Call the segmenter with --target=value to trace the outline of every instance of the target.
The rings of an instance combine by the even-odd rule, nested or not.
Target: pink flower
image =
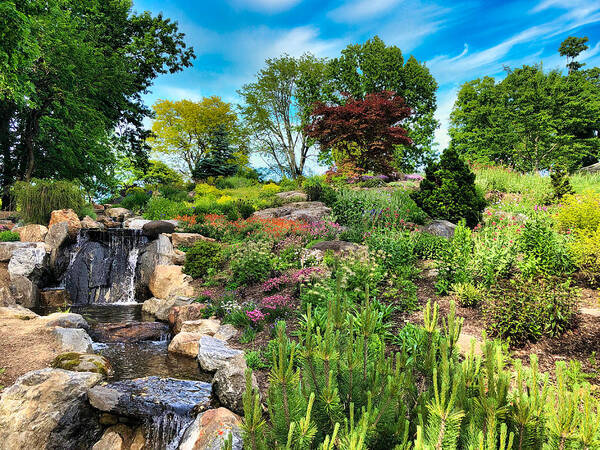
[[[246,311],[246,315],[251,322],[256,324],[257,323],[265,319],[265,315],[259,310],[255,309],[250,311]]]

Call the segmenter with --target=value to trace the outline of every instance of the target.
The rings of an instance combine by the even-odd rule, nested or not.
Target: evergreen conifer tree
[[[235,158],[230,143],[228,133],[223,125],[219,125],[213,132],[209,139],[210,151],[205,157],[198,161],[192,173],[192,177],[196,180],[203,180],[209,177],[229,176],[233,175],[237,172],[238,168],[236,164],[232,162]]]

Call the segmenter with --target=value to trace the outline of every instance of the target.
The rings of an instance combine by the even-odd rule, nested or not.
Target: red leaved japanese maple
[[[345,105],[329,105],[319,102],[315,104],[311,116],[311,122],[307,126],[305,130],[308,136],[318,141],[323,150],[334,150],[346,160],[350,160],[363,169],[386,174],[393,171],[393,155],[395,146],[402,145],[412,145],[412,141],[407,135],[407,130],[398,124],[410,116],[412,112],[403,99],[390,90],[376,93],[367,94],[364,99],[356,99],[347,95]]]

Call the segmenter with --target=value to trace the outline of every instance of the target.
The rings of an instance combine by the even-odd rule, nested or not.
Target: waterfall
[[[61,284],[69,293],[73,304],[96,304],[100,303],[123,304],[130,304],[135,302],[135,275],[137,262],[140,249],[146,246],[148,242],[148,238],[142,234],[142,230],[118,229],[107,230],[81,230],[76,242],[67,250],[69,254],[69,261],[68,266],[61,280]]]
[[[146,443],[151,449],[160,450],[176,450],[187,428],[195,419],[188,414],[179,414],[171,412],[167,412],[154,417],[145,424],[146,431],[145,436]]]

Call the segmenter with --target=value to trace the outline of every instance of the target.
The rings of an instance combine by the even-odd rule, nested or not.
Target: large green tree
[[[377,36],[362,44],[350,45],[341,51],[341,56],[330,61],[328,65],[329,90],[328,95],[330,99],[338,104],[344,101],[343,93],[348,93],[355,99],[362,99],[368,94],[391,90],[396,95],[405,99],[406,103],[414,113],[401,125],[408,130],[408,135],[414,143],[409,146],[398,146],[396,158],[400,169],[409,170],[430,161],[434,153],[434,133],[439,124],[435,118],[437,83],[424,63],[419,62],[412,54],[405,62],[401,49],[395,46],[388,46]]]
[[[8,188],[15,180],[27,180],[34,176],[79,179],[89,188],[102,186],[109,182],[115,168],[115,151],[124,152],[137,161],[145,161],[144,141],[148,135],[142,124],[144,117],[151,113],[141,98],[158,74],[177,71],[191,64],[193,50],[186,47],[177,25],[161,15],[153,16],[149,13],[133,13],[131,0],[47,0],[42,2],[34,0],[0,1],[0,123],[0,179],[5,207]]]

